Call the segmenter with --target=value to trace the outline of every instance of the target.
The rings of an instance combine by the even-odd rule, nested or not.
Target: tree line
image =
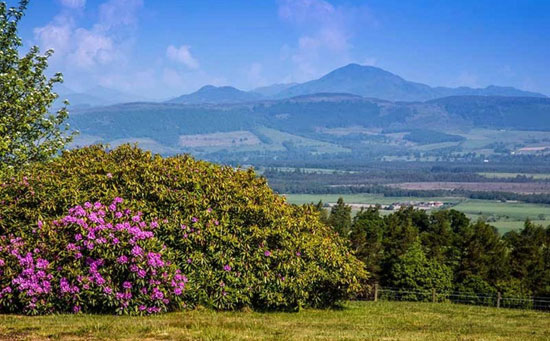
[[[382,215],[377,207],[363,209],[353,217],[351,209],[341,197],[331,211],[326,210],[321,202],[316,205],[324,222],[330,225],[342,236],[347,239],[356,256],[363,261],[370,275],[371,284],[378,283],[383,286],[405,291],[426,291],[434,289],[441,293],[454,292],[491,295],[499,292],[508,297],[550,297],[550,226],[546,227],[526,221],[522,230],[509,232],[501,236],[493,226],[483,221],[472,221],[464,214],[455,210],[444,210],[431,213],[407,207],[388,215]]]

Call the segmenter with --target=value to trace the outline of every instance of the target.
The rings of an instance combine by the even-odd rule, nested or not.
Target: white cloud
[[[190,50],[190,46],[183,45],[178,48],[172,45],[171,45],[166,49],[166,54],[167,58],[173,61],[184,65],[191,69],[195,69],[199,68],[199,64],[197,60],[193,57]]]
[[[106,35],[92,31],[79,28],[74,33],[74,39],[77,41],[76,48],[68,57],[69,61],[75,65],[82,68],[90,68],[96,66],[104,65],[109,63],[116,59],[118,52],[115,47],[112,38]]]
[[[62,6],[73,9],[79,9],[84,8],[86,4],[86,0],[59,0]]]
[[[293,81],[299,81],[306,80],[325,72],[330,69],[352,61],[351,52],[353,47],[352,40],[357,25],[375,24],[375,21],[369,11],[364,7],[352,7],[336,6],[324,0],[280,0],[278,11],[280,19],[290,24],[298,31],[297,44],[293,47],[286,45],[281,49],[281,55],[291,61],[296,68],[293,73]]]
[[[43,27],[34,28],[34,34],[40,45],[44,50],[49,49],[53,49],[55,52],[54,56],[65,55],[70,51],[74,24],[72,18],[64,15],[58,15],[52,22]]]
[[[123,27],[129,27],[131,28],[136,26],[138,22],[138,12],[143,6],[143,0],[109,0],[101,5],[99,9],[99,21],[94,27],[95,30],[107,31]]]
[[[120,70],[121,64],[126,60],[134,38],[134,30],[137,24],[139,11],[143,5],[143,0],[108,0],[99,6],[98,20],[89,28],[77,26],[76,21],[84,12],[82,11],[86,4],[86,0],[59,0],[64,7],[58,15],[48,24],[34,29],[34,36],[40,46],[45,49],[53,48],[55,52],[53,60],[58,62],[64,68],[64,72],[70,73],[74,71],[89,71],[91,77],[95,76],[92,71],[95,67],[111,65],[115,70]]]

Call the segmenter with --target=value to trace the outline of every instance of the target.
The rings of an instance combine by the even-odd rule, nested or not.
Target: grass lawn
[[[101,339],[134,340],[138,339],[155,340],[310,340],[521,340],[550,340],[550,314],[541,312],[491,308],[443,303],[382,302],[349,302],[340,310],[306,310],[296,313],[215,312],[210,310],[201,310],[145,317],[110,316],[102,315],[66,315],[31,317],[11,315],[0,315],[0,340],[38,340],[47,339],[78,340]]]

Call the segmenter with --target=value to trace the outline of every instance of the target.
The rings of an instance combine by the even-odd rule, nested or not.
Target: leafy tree
[[[354,218],[350,235],[350,240],[356,256],[358,258],[365,263],[367,270],[371,275],[371,279],[375,281],[379,280],[381,268],[381,262],[383,255],[383,237],[385,226],[384,218],[380,216],[379,207],[371,207],[365,210],[361,210]]]
[[[482,221],[478,221],[462,231],[458,238],[462,241],[461,250],[463,250],[459,265],[457,270],[456,277],[457,282],[462,282],[469,277],[478,276],[483,280],[494,286],[499,279],[507,279],[509,272],[509,259],[505,243],[504,242],[494,227]]]
[[[402,289],[407,292],[418,292],[427,291],[434,289],[439,293],[448,292],[452,286],[452,272],[450,268],[441,264],[434,259],[429,259],[424,252],[419,241],[415,241],[410,248],[393,263],[386,284],[392,287]],[[431,299],[431,297],[426,295],[415,293],[407,293],[404,298],[410,299],[421,300]]]
[[[329,220],[330,225],[342,236],[347,236],[351,229],[351,206],[346,205],[342,197],[341,196],[338,200],[336,205],[331,208]]]
[[[550,247],[550,239],[547,237],[550,236],[550,229],[546,229],[527,220],[522,230],[518,232],[514,231],[508,233],[503,237],[508,243],[511,248],[510,261],[511,275],[522,282],[522,284],[539,295],[545,295],[550,287],[550,260],[548,257],[548,250]]]
[[[23,15],[29,1],[21,0],[18,7],[8,8],[5,2],[0,2],[0,171],[8,169],[17,169],[31,162],[46,160],[56,154],[71,140],[72,136],[68,136],[63,132],[68,130],[68,126],[63,126],[68,116],[68,112],[64,106],[52,115],[49,110],[58,95],[53,92],[53,85],[62,82],[62,75],[58,73],[51,78],[46,77],[44,73],[48,66],[48,59],[54,52],[49,50],[41,56],[38,46],[33,46],[25,56],[20,57],[19,49],[22,45],[21,39],[17,34],[17,27]]]
[[[314,207],[319,213],[319,218],[321,222],[327,225],[329,225],[329,217],[327,209],[325,209],[322,200],[320,200]]]

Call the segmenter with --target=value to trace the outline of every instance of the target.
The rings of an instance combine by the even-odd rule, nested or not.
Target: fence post
[[[435,288],[432,288],[432,303],[435,303],[436,301],[436,292]]]
[[[379,287],[378,283],[375,283],[374,290],[374,300],[375,302],[378,301],[378,293]]]
[[[501,292],[498,292],[497,295],[497,308],[500,308],[502,296],[501,297]]]

